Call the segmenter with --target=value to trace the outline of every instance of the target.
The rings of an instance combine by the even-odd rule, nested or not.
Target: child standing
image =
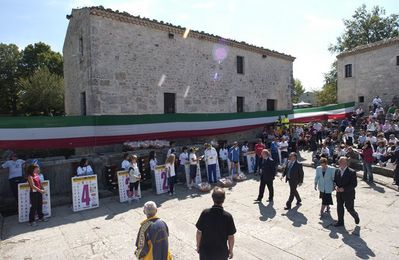
[[[42,197],[45,192],[43,188],[42,187],[39,174],[39,167],[36,165],[30,165],[27,170],[27,177],[30,188],[30,204],[31,204],[29,216],[29,224],[32,226],[37,226],[37,223],[35,221],[36,212],[39,218],[39,221],[44,222],[48,221],[44,217],[42,209],[43,199],[43,197]]]
[[[167,175],[168,181],[169,191],[169,195],[171,195],[171,197],[174,193],[174,187],[176,175],[175,172],[175,156],[173,153],[169,155],[165,163]]]
[[[129,188],[131,195],[132,198],[137,200],[141,199],[140,198],[138,194],[138,190],[141,177],[141,174],[138,167],[137,163],[137,159],[138,159],[136,155],[132,155],[131,160],[131,164],[129,168]]]

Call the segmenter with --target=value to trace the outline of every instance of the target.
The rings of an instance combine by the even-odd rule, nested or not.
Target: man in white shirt
[[[372,102],[373,106],[373,112],[376,112],[374,111],[378,108],[376,107],[382,106],[382,101],[380,97],[378,96],[376,96],[373,100]]]
[[[8,168],[9,172],[9,178],[8,178],[11,190],[16,200],[17,198],[18,200],[18,184],[21,183],[25,182],[25,178],[23,176],[23,167],[25,163],[25,161],[21,159],[18,159],[18,156],[14,153],[13,153],[10,158],[11,159],[2,164],[2,168]]]
[[[222,168],[224,173],[227,171],[228,165],[228,161],[227,163],[228,157],[228,150],[225,143],[221,146],[223,147],[219,150],[219,157],[221,161]]]
[[[323,127],[321,123],[319,122],[317,122],[313,124],[313,127],[316,131],[316,142],[319,143],[319,142],[322,143],[322,127]]]
[[[121,164],[121,168],[124,170],[128,171],[128,170],[130,166],[129,157],[130,155],[127,153],[124,154],[124,159]]]
[[[207,165],[208,171],[208,179],[209,183],[216,183],[217,181],[216,173],[217,159],[217,152],[215,148],[210,144],[206,143],[205,146],[206,148],[204,157]]]
[[[347,139],[346,144],[352,146],[353,144],[354,132],[354,128],[350,123],[349,126],[347,126],[345,130],[345,135],[346,133]]]

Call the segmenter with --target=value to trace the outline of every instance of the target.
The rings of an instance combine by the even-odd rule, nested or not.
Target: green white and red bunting
[[[122,143],[128,141],[167,139],[216,135],[237,132],[261,127],[266,124],[275,122],[280,114],[282,118],[287,113],[291,122],[308,122],[317,120],[342,119],[353,111],[354,103],[345,103],[336,105],[287,111],[205,114],[176,114],[154,115],[135,115],[95,116],[41,117],[0,117],[0,149],[33,148],[86,147]]]

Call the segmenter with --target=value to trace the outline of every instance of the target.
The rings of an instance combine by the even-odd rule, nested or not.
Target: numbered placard
[[[97,175],[89,175],[87,176],[79,176],[71,178],[72,188],[73,210],[75,212],[89,209],[99,207],[98,185],[97,180]]]
[[[246,157],[248,168],[248,173],[254,173],[255,171],[255,169],[256,155],[254,151],[250,151],[252,152],[248,152],[246,153]]]
[[[21,183],[19,184],[18,185],[18,209],[19,221],[20,223],[29,221],[30,201],[30,187],[28,183]],[[42,196],[43,200],[43,204],[42,206],[44,217],[50,217],[51,215],[51,210],[50,189],[50,185],[49,181],[45,181],[41,182],[42,187],[45,191],[45,192]]]
[[[117,173],[119,192],[120,202],[122,203],[128,201],[133,200],[135,194],[131,192],[129,187],[130,179],[128,172],[129,171],[118,171]],[[139,183],[138,192],[138,197],[141,198],[141,190],[140,185]]]
[[[155,167],[155,178],[156,192],[157,194],[161,194],[165,193],[169,191],[167,176],[167,174],[165,165],[160,165]]]

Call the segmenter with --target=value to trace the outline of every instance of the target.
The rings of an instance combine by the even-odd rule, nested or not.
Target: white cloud
[[[198,2],[194,4],[193,4],[192,8],[197,9],[211,9],[215,7],[215,2],[213,1],[200,1],[202,2]]]

